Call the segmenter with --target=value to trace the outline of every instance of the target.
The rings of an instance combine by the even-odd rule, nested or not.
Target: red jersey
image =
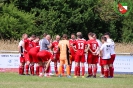
[[[33,40],[32,44],[33,42],[33,47],[39,46],[39,42],[34,42]]]
[[[83,55],[84,55],[85,48],[86,42],[86,40],[84,39],[77,39],[75,43],[76,47],[76,51],[77,49],[76,54]]]
[[[32,47],[33,49],[33,42],[28,39],[26,39],[25,41],[24,39],[24,44],[25,46],[24,47],[26,51],[29,51]]]
[[[74,49],[71,47],[72,44],[75,49],[77,47],[74,45],[76,41],[77,40],[70,39],[69,42],[70,47],[70,51],[71,55],[74,55],[75,53]]]
[[[90,46],[89,48],[91,49],[91,51],[95,52],[99,46],[97,41],[93,39],[89,40],[88,39],[87,44],[91,45]],[[87,53],[92,53],[90,51]]]
[[[52,41],[52,48],[54,52],[55,53],[59,53],[58,50],[58,44],[59,42],[58,41],[54,41],[53,43]]]

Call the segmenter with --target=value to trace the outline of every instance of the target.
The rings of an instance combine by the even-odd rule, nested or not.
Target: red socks
[[[80,76],[80,66],[78,66],[77,71],[77,75]]]
[[[84,76],[85,72],[85,67],[83,65],[82,70],[82,76]]]
[[[34,65],[31,65],[30,67],[30,71],[33,76],[34,74]]]
[[[56,65],[55,67],[54,65],[55,73],[58,74],[58,70]]]
[[[109,67],[110,78],[111,77],[115,76],[114,75],[114,67]]]
[[[39,75],[39,66],[36,66],[36,75]]]
[[[22,72],[22,66],[19,66],[19,73],[21,76]]]
[[[108,69],[104,69],[104,74],[105,78],[108,78],[108,73],[109,73]]]
[[[39,66],[39,73],[43,73],[43,66]]]
[[[92,76],[92,67],[89,67],[88,70],[88,74]]]
[[[78,67],[76,65],[75,68],[74,75],[77,76]]]
[[[25,66],[26,70],[26,75],[28,75],[29,69],[29,65],[27,65]]]
[[[96,76],[97,71],[97,67],[94,67],[93,71],[94,70],[93,74],[94,73],[93,75]]]
[[[104,69],[102,65],[101,68],[101,74],[104,75]]]

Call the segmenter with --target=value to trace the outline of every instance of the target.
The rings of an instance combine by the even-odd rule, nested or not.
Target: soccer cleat
[[[67,78],[71,78],[70,74],[69,76],[68,74]]]
[[[63,76],[59,75],[58,78],[59,76],[59,78]]]
[[[96,78],[96,75],[94,75],[93,78]]]
[[[85,78],[91,78],[92,76],[93,75],[89,75]]]
[[[82,76],[82,78],[85,78],[85,76]]]
[[[77,78],[77,76],[74,76],[74,78]]]
[[[109,76],[108,78],[114,78],[110,76]]]
[[[100,78],[104,78],[104,75],[101,75]]]
[[[25,74],[26,76],[30,76],[30,74]]]

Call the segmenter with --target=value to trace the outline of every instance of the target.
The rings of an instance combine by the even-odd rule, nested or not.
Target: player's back
[[[76,54],[83,55],[85,50],[86,40],[82,39],[77,39],[75,45],[76,43],[76,51],[77,49]]]
[[[111,45],[108,43],[104,43],[101,47],[102,52],[103,56],[102,59],[110,59],[110,58],[111,54],[110,56],[111,52]]]
[[[88,39],[87,44],[91,45],[90,46],[89,48],[94,52],[97,50],[98,46],[99,46],[97,41],[93,39],[89,40]]]
[[[61,40],[58,45],[58,46],[60,50],[60,59],[66,59],[66,58],[67,54],[66,56],[67,52],[67,47],[69,47],[69,41],[67,40]]]

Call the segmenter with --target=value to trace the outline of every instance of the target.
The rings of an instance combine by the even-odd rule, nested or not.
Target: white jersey
[[[18,47],[22,47],[23,43],[24,45],[24,41],[22,39],[19,43]],[[22,48],[23,50],[24,52],[24,49]]]
[[[22,39],[21,41],[20,41],[18,46],[22,46],[24,42],[23,41]]]
[[[111,55],[115,54],[115,44],[113,40],[111,39],[107,39],[107,41],[111,46]]]
[[[102,50],[102,55],[103,53],[102,59],[110,59],[111,57],[111,45],[109,43],[106,43],[102,44],[102,45],[100,49],[101,52]]]

